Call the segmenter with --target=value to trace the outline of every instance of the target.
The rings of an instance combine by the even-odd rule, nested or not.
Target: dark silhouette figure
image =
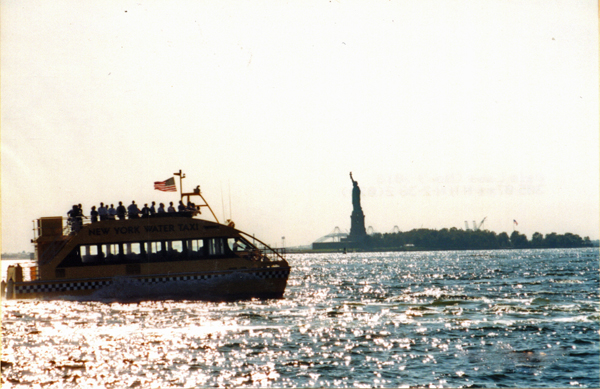
[[[139,218],[140,211],[136,204],[135,205],[135,201],[132,201],[132,204],[129,205],[127,209],[128,211],[128,215],[129,219]]]
[[[124,205],[123,205],[121,201],[119,201],[119,204],[116,210],[119,220],[125,220],[126,213],[126,209]]]
[[[90,216],[91,214],[91,222],[93,223],[98,222],[98,220],[99,212],[97,211],[95,206],[92,206]]]
[[[351,171],[350,173],[350,177],[353,184],[352,197],[353,210],[351,216],[351,227],[349,237],[350,241],[362,242],[366,236],[366,231],[364,223],[364,214],[360,202],[360,196],[361,192],[357,182],[353,178]]]
[[[353,184],[352,197],[353,211],[357,212],[357,211],[361,210],[360,197],[361,192],[359,187],[357,181],[354,180],[350,171],[350,177]]]

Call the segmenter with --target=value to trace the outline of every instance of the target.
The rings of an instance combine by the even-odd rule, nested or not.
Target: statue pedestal
[[[348,235],[349,240],[356,241],[361,241],[367,236],[364,221],[365,216],[361,208],[358,210],[353,210],[351,217],[351,227],[349,237]]]

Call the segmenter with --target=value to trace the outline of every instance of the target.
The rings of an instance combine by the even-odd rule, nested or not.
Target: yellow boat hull
[[[119,301],[168,300],[189,300],[228,301],[255,298],[283,298],[290,270],[289,266],[269,268],[241,269],[224,271],[126,276],[44,281],[17,282],[9,287],[10,299],[35,299],[48,300],[65,299],[70,300]]]

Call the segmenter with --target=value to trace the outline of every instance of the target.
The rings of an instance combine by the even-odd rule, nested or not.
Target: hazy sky
[[[1,138],[2,252],[32,250],[32,221],[42,216],[65,216],[72,204],[82,203],[86,214],[98,203],[178,201],[178,194],[153,191],[153,182],[171,177],[180,168],[186,173],[185,191],[199,185],[220,219],[231,215],[237,227],[275,246],[308,244],[338,227],[350,229],[352,172],[361,189],[365,224],[380,232],[418,228],[464,228],[464,221],[485,220],[484,229],[512,232],[514,219],[521,233],[571,232],[597,240],[599,232],[599,144],[598,13],[596,1],[419,0],[321,1],[63,1],[1,1]]]

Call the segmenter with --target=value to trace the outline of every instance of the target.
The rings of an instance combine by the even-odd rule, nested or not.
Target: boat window
[[[230,249],[235,252],[244,251],[248,251],[253,249],[252,245],[249,242],[242,238],[228,238],[227,242]]]
[[[194,252],[202,251],[204,244],[203,240],[199,239],[195,239],[193,240],[189,240],[188,243],[188,250]]]
[[[107,254],[108,256],[109,249],[109,245],[98,245],[99,256],[102,258],[106,258]]]
[[[111,262],[116,260],[118,255],[119,255],[119,245],[117,244],[107,244],[102,246],[102,249],[104,253],[104,257],[106,261],[111,261]]]
[[[89,246],[84,246],[87,250],[87,255],[97,255],[98,253],[97,247],[96,245],[93,245]]]
[[[150,250],[148,250],[146,251],[153,254],[160,253],[162,250],[162,242],[150,242]]]
[[[171,244],[171,250],[176,251],[180,253],[183,252],[183,246],[182,241],[172,241]]]
[[[103,250],[104,246],[100,245],[87,245],[83,246],[80,246],[79,250],[79,254],[82,262],[86,263],[90,263],[95,262],[105,257]]]
[[[215,239],[209,239],[208,242],[209,251],[209,255],[214,256],[219,256],[225,254],[225,247],[224,240],[221,238],[217,238]]]
[[[141,247],[140,243],[129,243],[131,244],[127,244],[130,246],[128,252],[128,254],[135,254],[137,255],[141,253]]]
[[[116,244],[110,244],[106,245],[105,253],[108,255],[117,255],[119,252],[118,245]]]
[[[109,243],[77,246],[61,264],[68,266],[93,265],[100,263],[116,263],[136,261],[164,261],[204,259],[208,257],[223,257],[234,254],[231,252],[235,246],[238,252],[251,250],[255,247],[242,237],[228,239],[224,237],[217,238],[176,240],[170,241],[156,241]]]
[[[80,246],[80,253],[81,261],[85,263],[88,262],[92,262],[93,258],[91,254],[90,253],[90,246]]]

